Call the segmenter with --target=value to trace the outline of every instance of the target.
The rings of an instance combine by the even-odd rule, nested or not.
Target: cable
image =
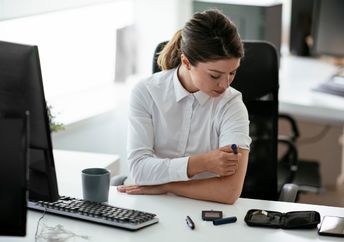
[[[300,144],[298,145],[309,144],[317,142],[326,136],[326,135],[330,129],[331,128],[330,125],[326,125],[319,133],[311,137],[308,137],[301,139],[296,143]]]
[[[35,235],[35,242],[38,242],[38,240],[48,241],[52,241],[63,242],[68,240],[71,238],[80,238],[85,240],[89,240],[90,238],[89,236],[85,235],[79,235],[72,232],[64,229],[63,225],[59,224],[53,227],[49,226],[48,226],[43,223],[43,228],[39,235],[38,232],[41,221],[44,217],[47,211],[46,207],[43,214],[38,220]]]
[[[43,214],[41,217],[40,217],[37,223],[37,225],[35,235],[35,241],[37,241],[38,237],[38,231],[41,220],[43,219],[46,213],[47,209],[46,207]]]

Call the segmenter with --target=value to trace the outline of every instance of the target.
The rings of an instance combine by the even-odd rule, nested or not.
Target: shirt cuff
[[[188,176],[187,175],[187,169],[189,157],[184,157],[180,158],[176,158],[171,160],[169,168],[169,175],[170,181],[184,181],[189,180]]]

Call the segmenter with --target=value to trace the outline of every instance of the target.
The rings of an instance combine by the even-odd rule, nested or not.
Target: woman
[[[128,157],[130,171],[136,185],[123,186],[117,187],[118,191],[130,194],[162,194],[168,192],[191,198],[233,204],[241,194],[248,161],[249,146],[251,141],[249,135],[249,123],[247,111],[243,103],[241,94],[230,86],[244,54],[243,46],[235,25],[218,10],[209,10],[204,12],[196,13],[165,47],[159,55],[158,62],[163,71],[155,74],[147,79],[138,83],[132,91],[129,116]],[[237,144],[239,148],[237,153],[232,151],[231,144]]]

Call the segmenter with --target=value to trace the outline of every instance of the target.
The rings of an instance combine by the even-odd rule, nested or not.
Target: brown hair
[[[181,62],[180,57],[182,53],[187,57],[191,65],[196,66],[198,62],[205,62],[214,60],[236,58],[242,58],[244,55],[243,45],[236,27],[233,22],[218,10],[212,10],[195,13],[191,19],[185,24],[184,28],[176,32],[174,36],[166,45],[160,53],[158,59],[158,64],[162,70],[176,68]]]

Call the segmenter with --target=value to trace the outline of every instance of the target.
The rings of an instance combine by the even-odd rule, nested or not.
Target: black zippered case
[[[255,226],[276,228],[289,229],[309,229],[316,228],[320,221],[320,214],[316,211],[294,211],[283,213],[275,211],[271,211],[258,209],[252,209],[247,212],[244,221],[250,226]]]

